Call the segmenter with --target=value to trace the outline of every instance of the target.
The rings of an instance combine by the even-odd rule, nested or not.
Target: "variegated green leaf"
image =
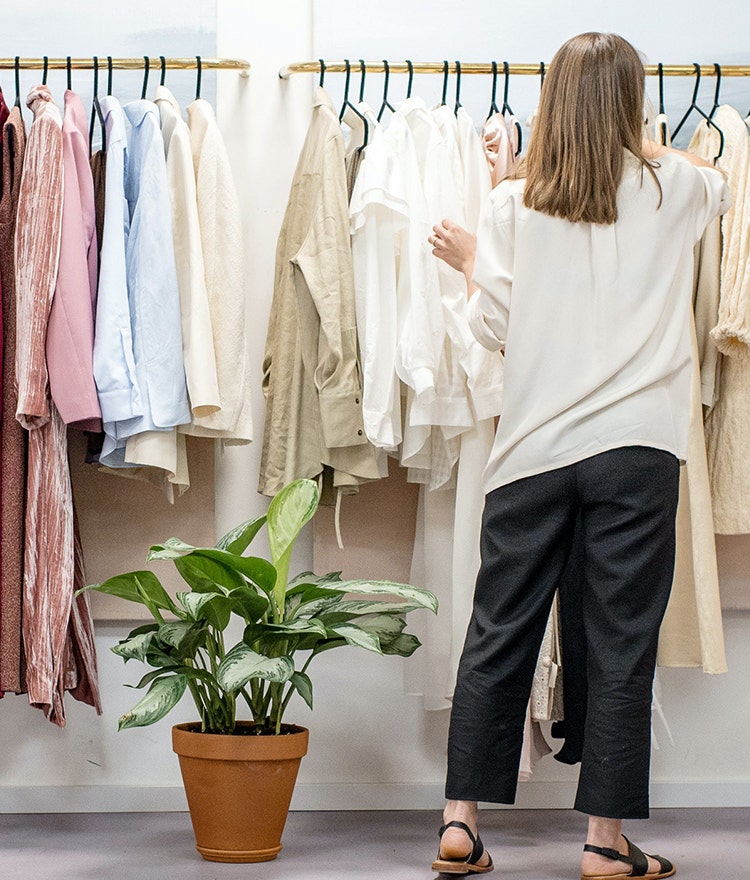
[[[112,647],[111,651],[125,660],[136,659],[145,662],[147,653],[152,641],[157,633],[151,630],[150,632],[142,633],[127,639]]]
[[[179,649],[182,643],[189,635],[195,631],[195,624],[190,621],[177,621],[167,623],[160,626],[158,633],[159,639],[166,644]]]
[[[277,563],[292,547],[302,529],[312,517],[317,509],[319,496],[317,483],[311,480],[296,480],[283,487],[270,503],[267,516],[269,544],[273,562]]]
[[[371,615],[371,616],[357,619],[355,622],[356,626],[380,638],[384,636],[388,636],[393,637],[402,632],[406,625],[406,621],[401,618],[391,615]]]
[[[428,590],[405,584],[387,581],[351,580],[328,584],[329,588],[352,594],[378,594],[395,596],[405,599],[418,606],[428,608],[437,614],[438,606],[438,601],[434,594]]]
[[[231,553],[238,554],[242,554],[252,541],[258,532],[266,522],[267,517],[265,514],[247,521],[237,526],[220,538],[216,545],[217,549],[225,550]]]
[[[378,653],[382,653],[379,641],[377,636],[365,631],[355,624],[342,623],[328,627],[329,634],[337,635],[345,639],[348,644],[359,647]]]
[[[291,677],[291,683],[311,710],[313,709],[313,696],[312,681],[306,673],[296,672]]]
[[[379,600],[347,600],[343,599],[335,608],[336,611],[352,614],[359,616],[372,614],[385,615],[395,614],[399,615],[425,607],[424,604],[406,601],[402,602],[391,602]]]
[[[297,480],[282,488],[269,505],[267,527],[271,555],[277,574],[273,592],[275,621],[279,622],[283,619],[290,561],[295,541],[303,527],[312,517],[317,509],[319,496],[317,484],[310,480]]]
[[[180,611],[165,590],[154,573],[147,570],[141,570],[114,576],[99,584],[89,585],[79,592],[93,590],[144,605],[149,608],[166,609],[179,616]]]
[[[134,727],[146,726],[154,723],[162,718],[179,702],[187,686],[187,677],[181,674],[162,677],[154,681],[146,695],[128,712],[119,719],[118,729],[122,730]]]
[[[232,649],[224,658],[219,667],[217,677],[219,684],[225,691],[236,692],[254,678],[261,678],[268,681],[277,682],[284,682],[289,680],[294,672],[294,664],[291,658],[287,656],[272,658],[266,657],[255,652],[242,643]]]
[[[396,655],[404,657],[409,657],[420,647],[421,643],[417,637],[409,633],[401,633],[393,637],[381,637],[381,647],[384,654]]]
[[[184,542],[177,538],[173,537],[168,539],[161,544],[151,546],[148,553],[147,560],[151,561],[155,559],[174,559],[182,556],[196,549],[195,547]]]

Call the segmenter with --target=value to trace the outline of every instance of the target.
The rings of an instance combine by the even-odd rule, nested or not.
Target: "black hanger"
[[[658,66],[659,105],[659,115],[665,115],[664,96],[663,64],[659,61]],[[662,146],[667,144],[667,128],[666,124],[663,120],[660,125],[661,139]]]
[[[709,114],[709,119],[713,119],[715,113],[719,106],[719,99],[721,84],[722,73],[720,64],[714,62],[714,67],[716,75],[716,83],[713,106]]]
[[[544,61],[540,61],[540,90],[544,83],[546,72],[546,66]]]
[[[319,61],[320,68],[319,87],[323,87],[324,83],[324,79],[326,70],[326,65],[324,59],[320,58]]]
[[[368,140],[368,123],[364,116],[349,99],[349,94],[351,71],[351,65],[348,59],[345,59],[345,68],[346,74],[344,92],[344,98],[339,117],[340,123],[343,119],[347,107],[352,110],[355,115],[362,121],[364,127],[363,142],[359,149],[363,149],[367,146]]]
[[[165,85],[166,73],[166,60],[165,56],[161,55],[160,58],[160,66],[161,70],[160,79],[160,85],[163,86]]]
[[[359,99],[359,103],[363,103],[364,99],[365,78],[366,74],[366,64],[363,59],[359,59],[360,73],[360,82]]]
[[[201,56],[196,56],[197,66],[196,88],[196,92],[195,99],[199,100],[201,96],[202,65]]]
[[[457,60],[455,61],[456,75],[456,93],[454,109],[454,113],[458,114],[458,111],[461,107],[460,97],[461,77],[461,62]]]
[[[383,96],[381,105],[377,115],[378,122],[380,122],[385,110],[388,109],[392,112],[395,112],[395,109],[388,100],[388,95],[390,72],[389,62],[383,58],[384,72],[385,70]]]
[[[150,66],[150,61],[149,56],[144,56],[144,75],[141,95],[141,99],[144,100],[146,97],[149,74]]]
[[[447,94],[449,74],[449,62],[446,60],[444,60],[443,65],[443,85],[442,94],[441,105],[445,105],[447,102]]]
[[[66,58],[67,85],[67,90],[72,91],[72,68],[71,57],[69,54]]]
[[[98,116],[101,128],[101,137],[102,141],[101,146],[102,151],[106,151],[106,129],[104,117],[101,108],[98,95],[99,67],[99,60],[97,55],[93,57],[94,68],[93,91],[92,110],[89,131],[89,145],[90,153],[92,148],[95,120]]]
[[[508,61],[503,61],[504,77],[504,85],[503,102],[501,110],[503,116],[507,113],[514,117],[515,115],[508,101],[509,89],[509,81],[510,75]],[[514,121],[517,131],[518,146],[515,155],[516,157],[520,154],[522,147],[522,126],[516,118]]]
[[[42,84],[45,85],[47,84],[48,66],[48,56],[43,56],[43,65]]]
[[[406,63],[408,71],[408,76],[406,96],[407,100],[411,97],[412,93],[413,80],[414,74],[414,70],[412,61],[407,59]]]
[[[20,89],[20,56],[15,56],[14,63],[15,94],[15,98],[14,105],[21,108]]]
[[[496,61],[491,61],[492,73],[492,83],[491,102],[486,119],[489,119],[493,115],[500,112],[496,103],[497,84],[498,66]]]
[[[112,56],[107,56],[108,76],[107,95],[112,95],[113,77],[113,61]]]
[[[701,68],[698,63],[694,63],[694,67],[696,79],[692,99],[690,105],[678,124],[674,129],[672,135],[674,139],[681,129],[691,112],[695,111],[712,127],[717,131],[720,137],[720,144],[719,151],[714,160],[715,161],[722,155],[724,147],[724,135],[722,131],[713,121],[697,104],[697,100],[700,86],[701,74]]]

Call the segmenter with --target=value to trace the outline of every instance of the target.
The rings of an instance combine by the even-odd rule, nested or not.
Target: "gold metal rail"
[[[71,69],[94,69],[94,57],[75,58],[55,57],[24,58],[6,57],[0,58],[0,69],[33,69],[64,70],[70,65]],[[198,70],[199,58],[202,70],[215,69],[237,70],[246,75],[250,69],[250,62],[241,59],[209,58],[198,56],[191,57],[164,57],[164,66],[168,69],[189,69]],[[161,56],[154,57],[143,56],[139,57],[113,58],[103,55],[97,57],[100,72],[105,71],[110,67],[121,70],[145,70],[147,57],[150,70],[159,70],[162,65]]]
[[[414,74],[444,74],[446,70],[444,62],[419,62],[387,61],[389,72],[395,74],[411,73],[412,69]],[[492,74],[496,68],[498,74],[504,74],[504,62],[495,62],[495,68],[491,62],[460,62],[460,74]],[[280,69],[279,76],[285,79],[295,73],[321,73],[321,61],[294,62]],[[508,64],[508,74],[513,75],[542,75],[542,63]],[[694,76],[696,72],[696,65],[665,65],[661,68],[664,76]],[[721,76],[737,77],[742,76],[750,76],[750,64],[746,65],[718,65]],[[347,61],[328,61],[324,59],[323,64],[326,73],[346,73]],[[364,61],[364,72],[369,73],[386,73],[386,65],[381,61]],[[716,76],[718,67],[711,65],[699,65],[701,76]],[[362,71],[361,61],[349,59],[349,66],[352,73],[356,74]],[[647,65],[644,70],[648,76],[656,76],[659,72],[658,65]],[[448,73],[457,73],[456,63],[451,61],[446,68]],[[545,65],[545,71],[549,71],[549,65]]]

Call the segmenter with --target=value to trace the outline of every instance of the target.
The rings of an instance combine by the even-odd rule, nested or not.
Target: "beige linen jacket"
[[[355,491],[360,483],[380,477],[374,450],[367,441],[363,425],[361,372],[358,358],[344,144],[337,114],[326,93],[319,87],[315,96],[312,119],[295,173],[277,247],[274,291],[263,366],[263,388],[266,405],[259,492],[273,496],[292,478],[316,478],[326,466],[333,470],[333,486],[344,491]]]

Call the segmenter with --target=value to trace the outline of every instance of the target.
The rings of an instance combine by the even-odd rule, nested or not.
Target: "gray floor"
[[[437,846],[438,812],[301,812],[290,814],[284,836],[284,849],[274,862],[251,865],[227,865],[204,862],[196,852],[187,813],[0,815],[0,877],[4,880],[228,880],[329,880],[391,878],[398,880],[428,880],[437,876],[429,868]],[[649,823],[630,822],[625,831],[646,849],[656,849],[677,863],[680,880],[750,880],[750,809],[655,810]],[[485,811],[482,816],[481,834],[498,867],[492,876],[509,880],[576,880],[584,819],[573,811],[534,811]]]

